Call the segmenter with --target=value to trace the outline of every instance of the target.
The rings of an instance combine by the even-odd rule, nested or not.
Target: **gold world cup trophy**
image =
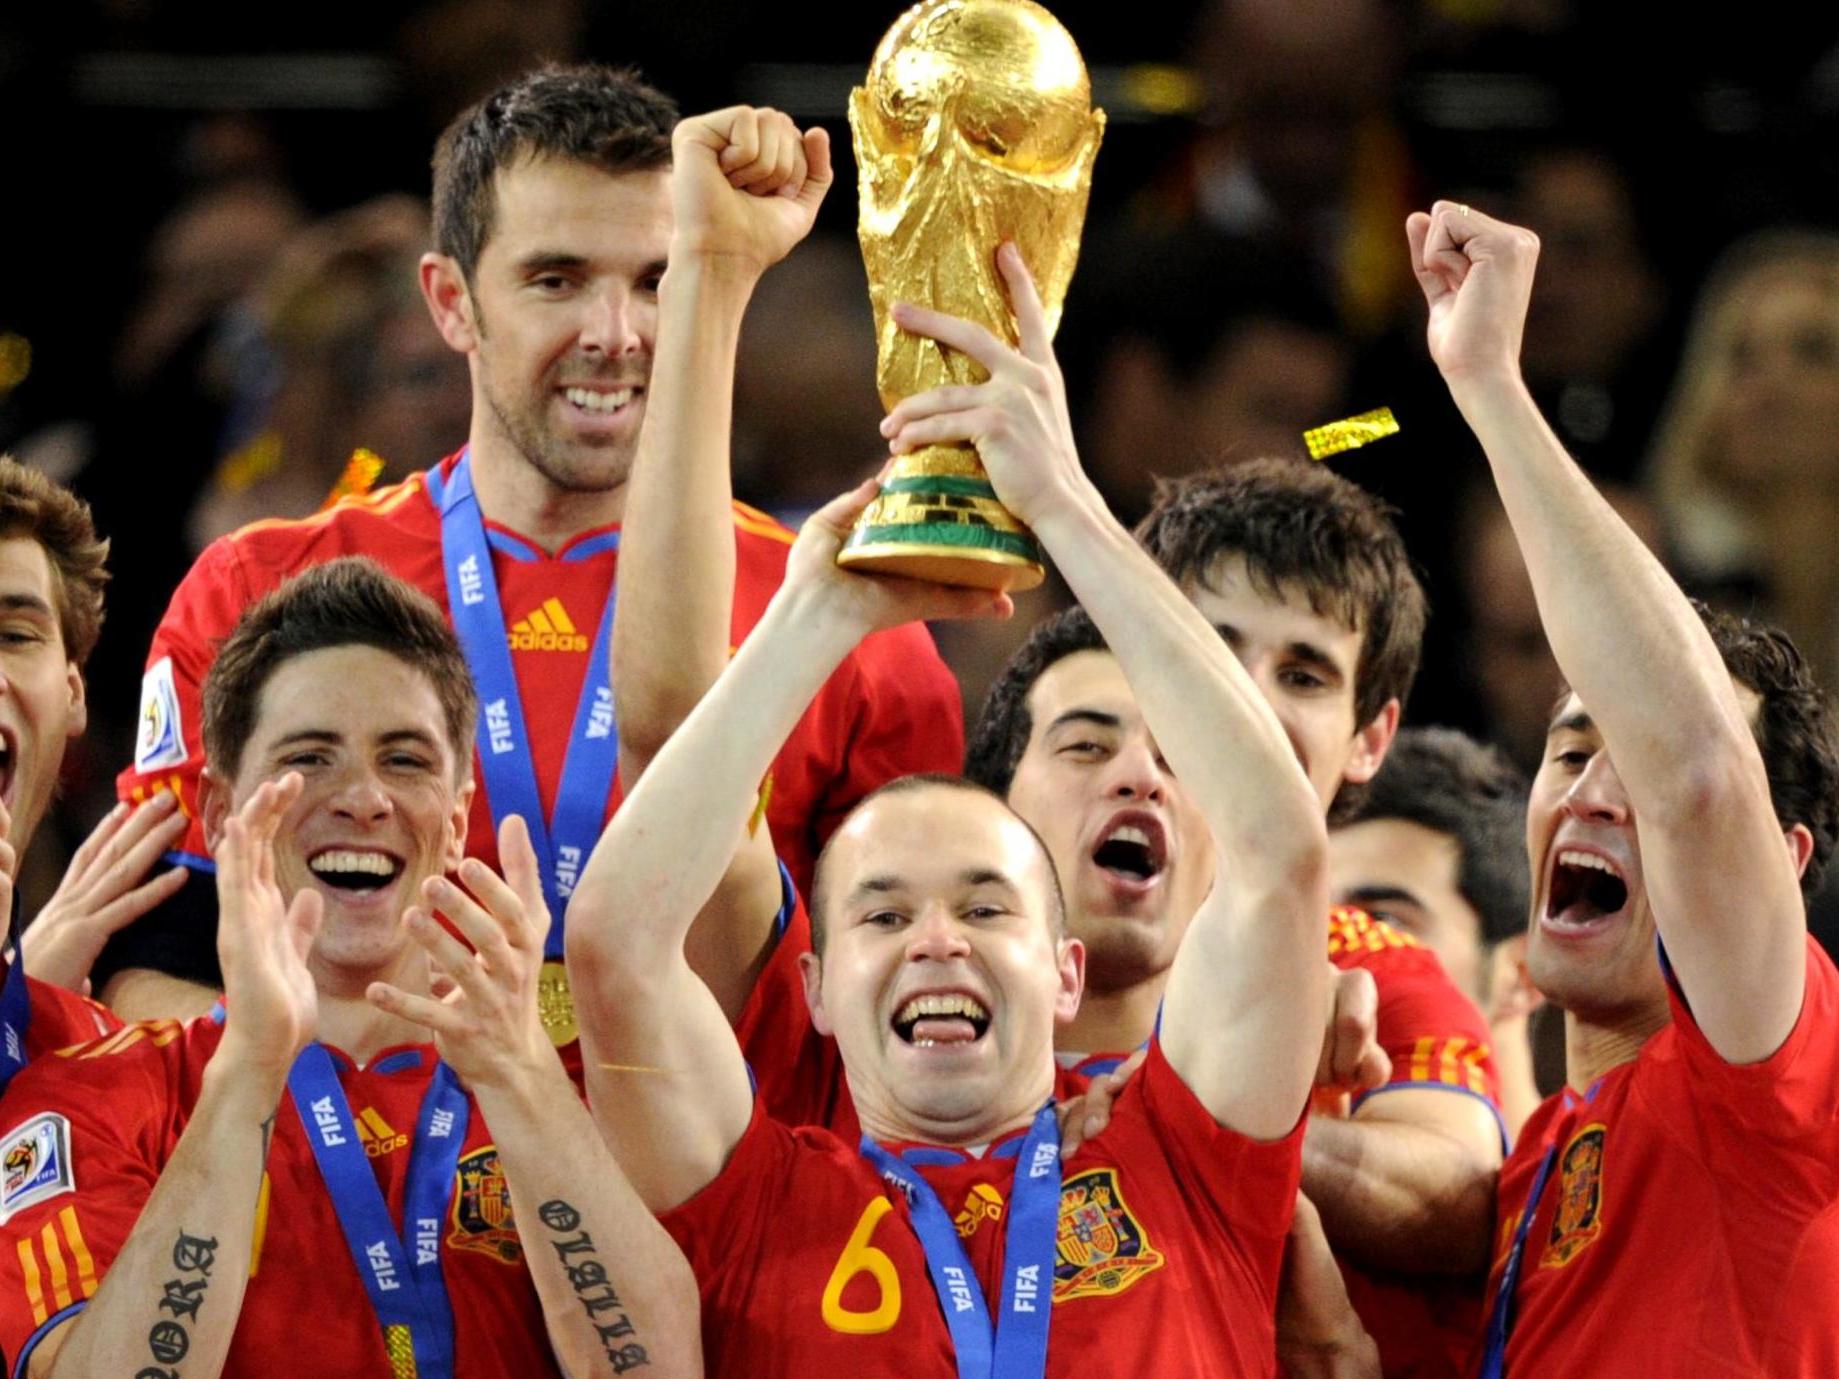
[[[1104,113],[1092,108],[1088,74],[1073,39],[1052,14],[1031,0],[925,0],[896,20],[876,50],[865,85],[852,91],[849,114],[859,172],[860,237],[877,331],[877,384],[884,407],[941,384],[978,384],[989,376],[973,359],[896,326],[889,307],[904,300],[977,322],[1014,345],[1019,334],[994,257],[1003,239],[1015,241],[1038,286],[1050,333],[1056,328],[1076,260]],[[971,445],[935,445],[901,456],[837,557],[840,565],[958,585],[1017,590],[1035,587],[1044,576],[1039,543],[1000,503]]]

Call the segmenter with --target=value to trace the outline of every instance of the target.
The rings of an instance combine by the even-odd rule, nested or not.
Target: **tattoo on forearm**
[[[592,1238],[581,1227],[580,1212],[566,1201],[555,1199],[542,1204],[538,1211],[543,1224],[559,1237],[571,1237],[551,1240],[570,1284],[582,1304],[601,1341],[603,1350],[617,1375],[650,1363],[645,1348],[634,1340],[635,1328],[597,1256]]]
[[[182,1322],[195,1322],[207,1288],[218,1242],[215,1238],[198,1237],[181,1231],[172,1251],[172,1262],[182,1277],[168,1280],[163,1284],[163,1295],[155,1306],[172,1315],[155,1322],[148,1335],[149,1350],[157,1363],[138,1370],[135,1379],[179,1379],[177,1367],[189,1352],[191,1336]]]

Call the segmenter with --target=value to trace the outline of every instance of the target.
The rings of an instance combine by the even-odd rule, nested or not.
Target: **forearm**
[[[716,889],[745,834],[745,826],[756,805],[758,786],[777,752],[832,670],[860,638],[797,591],[784,589],[775,598],[731,664],[629,794],[591,856],[570,905],[570,957],[586,962],[655,968],[657,954],[680,953],[689,926]]]
[[[249,1273],[257,1201],[280,1091],[270,1081],[216,1060],[205,1072],[201,1096],[133,1231],[85,1312],[33,1354],[32,1375],[76,1379],[115,1373],[190,1379],[213,1379],[220,1374],[236,1326]]]
[[[1493,371],[1450,379],[1451,395],[1484,449],[1529,573],[1553,656],[1613,747],[1618,768],[1632,795],[1655,792],[1722,744],[1748,744],[1749,731],[1716,648],[1682,591],[1567,454],[1533,402],[1517,372]]]
[[[1486,1267],[1497,1168],[1456,1137],[1435,1129],[1393,1121],[1355,1120],[1312,1116],[1304,1140],[1302,1189],[1318,1207],[1329,1240],[1336,1250],[1372,1266],[1418,1273],[1469,1274]]]
[[[577,1379],[634,1372],[695,1379],[701,1374],[698,1294],[688,1263],[622,1174],[557,1058],[502,1090],[473,1089],[497,1147],[527,1264],[543,1306],[551,1340],[565,1371]]]
[[[727,258],[698,255],[673,246],[670,268],[660,287],[658,341],[642,430],[628,491],[622,534],[613,642],[614,694],[627,790],[722,671],[729,651],[736,560],[731,507],[730,447],[733,379],[741,320],[756,278],[752,268]]]

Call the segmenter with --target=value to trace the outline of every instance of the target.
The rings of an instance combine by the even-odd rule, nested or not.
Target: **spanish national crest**
[[[1566,1146],[1557,1164],[1560,1170],[1559,1195],[1548,1245],[1541,1258],[1540,1267],[1564,1267],[1580,1253],[1601,1233],[1602,1181],[1605,1129],[1603,1123],[1594,1123],[1577,1132]]]
[[[1057,1256],[1053,1297],[1056,1304],[1088,1296],[1108,1296],[1120,1293],[1163,1265],[1166,1259],[1152,1248],[1148,1235],[1129,1210],[1118,1187],[1116,1169],[1102,1168],[1083,1171],[1063,1182],[1057,1233]]]
[[[459,1160],[455,1200],[451,1215],[453,1228],[446,1241],[449,1247],[473,1250],[487,1254],[506,1264],[517,1264],[523,1256],[515,1227],[506,1178],[501,1168],[495,1146],[487,1145]]]

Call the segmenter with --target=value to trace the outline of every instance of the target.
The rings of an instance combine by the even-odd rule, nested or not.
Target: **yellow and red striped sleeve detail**
[[[130,1023],[101,1039],[56,1050],[56,1056],[83,1059],[93,1059],[122,1052],[146,1039],[155,1048],[166,1047],[183,1033],[183,1023],[171,1018]]]
[[[1331,909],[1328,921],[1328,956],[1332,958],[1345,953],[1378,952],[1390,948],[1416,948],[1421,946],[1416,937],[1374,918],[1364,911],[1353,907],[1339,906]]]
[[[1440,1083],[1492,1098],[1484,1065],[1491,1056],[1490,1045],[1460,1036],[1440,1037],[1424,1036],[1415,1041],[1404,1068],[1394,1066],[1394,1080],[1417,1083]]]
[[[381,516],[392,512],[424,487],[423,475],[419,472],[406,479],[369,493],[344,497],[331,506],[303,518],[277,518],[259,519],[236,530],[231,539],[235,540],[252,533],[283,529],[302,530],[324,525],[335,516],[356,508],[369,510]]]
[[[38,1234],[17,1239],[16,1246],[24,1291],[35,1325],[42,1326],[51,1316],[93,1296],[99,1287],[94,1261],[85,1242],[74,1203],[47,1219]]]
[[[795,541],[797,535],[768,514],[738,501],[732,503],[735,524],[738,529],[788,545]]]

